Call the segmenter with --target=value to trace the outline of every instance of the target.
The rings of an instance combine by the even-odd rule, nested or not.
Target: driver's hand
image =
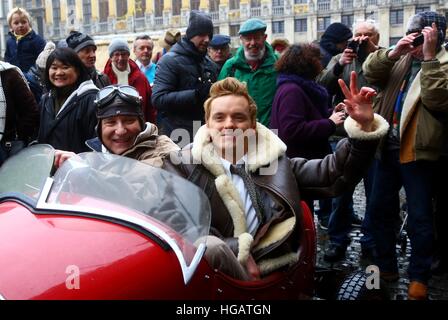
[[[77,155],[76,154],[72,152],[60,150],[55,150],[54,161],[54,167],[57,169],[68,159],[73,157]]]

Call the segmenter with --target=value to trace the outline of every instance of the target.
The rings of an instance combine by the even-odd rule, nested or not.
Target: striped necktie
[[[261,221],[263,216],[264,216],[263,205],[261,201],[261,198],[255,185],[252,179],[245,169],[244,164],[239,164],[235,165],[231,165],[230,169],[231,173],[235,174],[241,177],[248,192],[254,208],[257,215],[249,215],[246,212],[247,226],[248,230],[254,230],[253,233],[255,233],[258,227],[258,225]],[[258,215],[258,221],[256,220]]]

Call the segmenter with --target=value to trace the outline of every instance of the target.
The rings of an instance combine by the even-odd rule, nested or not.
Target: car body
[[[301,218],[303,227],[298,262],[286,270],[277,271],[257,281],[240,281],[210,268],[203,255],[206,249],[205,236],[209,234],[211,210],[207,197],[199,188],[188,181],[165,171],[125,157],[95,152],[84,153],[68,160],[52,176],[54,151],[49,145],[37,145],[25,149],[7,161],[0,169],[0,299],[183,299],[293,299],[308,298],[313,295],[316,246],[316,238],[312,215],[305,205]]]

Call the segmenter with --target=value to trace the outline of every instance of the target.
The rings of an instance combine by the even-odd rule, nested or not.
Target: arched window
[[[199,10],[200,0],[190,0],[190,9],[193,10]]]
[[[238,0],[230,0],[229,3],[229,9],[232,10],[238,10],[240,7],[240,1]]]
[[[220,0],[209,0],[209,11],[212,12],[219,12],[219,8]]]
[[[155,17],[162,17],[163,13],[164,6],[163,2],[165,1],[161,0],[155,0],[154,3],[154,13]]]
[[[144,16],[146,9],[146,0],[135,0],[135,16],[138,17],[144,17]]]
[[[83,4],[82,2],[83,8],[83,23],[88,24],[90,24],[91,20],[91,1],[89,0],[83,0]]]
[[[182,0],[172,0],[172,15],[175,16],[180,15],[181,11]]]
[[[116,2],[117,8],[117,18],[124,18],[127,12],[127,0],[117,0],[117,4]]]
[[[109,0],[100,0],[99,3],[99,21],[102,22],[107,22],[107,21],[109,14]]]

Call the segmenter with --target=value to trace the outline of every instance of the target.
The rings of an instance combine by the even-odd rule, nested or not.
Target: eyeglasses
[[[98,108],[102,108],[114,99],[117,95],[125,101],[131,103],[135,104],[139,104],[142,99],[138,92],[134,87],[127,85],[111,85],[106,87],[105,87],[98,91],[96,98],[94,102]]]
[[[264,34],[259,33],[257,34],[253,34],[241,35],[241,39],[245,41],[249,42],[253,40],[258,42],[259,41],[264,40]]]

